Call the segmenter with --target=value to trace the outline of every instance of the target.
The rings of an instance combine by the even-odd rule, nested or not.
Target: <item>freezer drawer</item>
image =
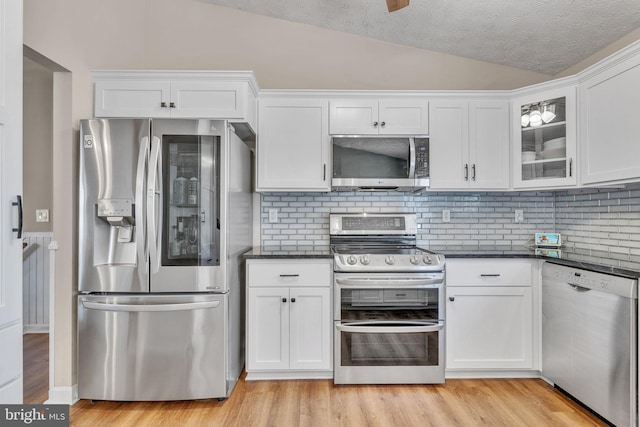
[[[223,398],[228,396],[225,324],[227,317],[227,295],[222,294],[208,295],[96,296],[78,296],[78,390],[80,398],[96,400],[143,401]]]

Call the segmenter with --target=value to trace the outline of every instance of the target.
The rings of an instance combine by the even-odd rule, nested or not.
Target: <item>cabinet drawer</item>
[[[482,259],[467,260],[455,259],[447,259],[447,286],[532,286],[532,262],[528,260],[504,260]]]
[[[323,286],[331,286],[332,278],[332,262],[310,262],[306,261],[300,262],[293,261],[287,262],[265,262],[247,261],[247,282],[249,286]]]

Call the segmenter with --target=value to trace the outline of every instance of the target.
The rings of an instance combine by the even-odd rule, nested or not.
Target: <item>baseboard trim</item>
[[[49,325],[24,325],[23,330],[23,334],[40,333],[49,333]]]
[[[77,384],[70,387],[54,387],[49,389],[49,399],[44,404],[63,404],[72,405],[79,401]]]
[[[497,379],[504,378],[541,378],[541,372],[537,370],[445,370],[445,379],[477,379],[486,378],[484,379],[493,378]]]
[[[286,380],[309,379],[333,379],[333,371],[248,371],[245,378],[246,381],[263,380]]]

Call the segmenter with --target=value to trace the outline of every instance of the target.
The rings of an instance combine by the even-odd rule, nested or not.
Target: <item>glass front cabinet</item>
[[[576,186],[576,88],[572,86],[567,88],[520,97],[513,100],[512,108],[513,114],[513,140],[515,145],[513,162],[514,188],[551,187]]]

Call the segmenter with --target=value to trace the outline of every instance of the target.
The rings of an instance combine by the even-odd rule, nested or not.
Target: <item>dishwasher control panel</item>
[[[585,289],[597,290],[618,295],[629,298],[637,298],[637,281],[633,279],[617,276],[570,267],[547,263],[544,264],[543,271],[543,278],[552,279]]]

